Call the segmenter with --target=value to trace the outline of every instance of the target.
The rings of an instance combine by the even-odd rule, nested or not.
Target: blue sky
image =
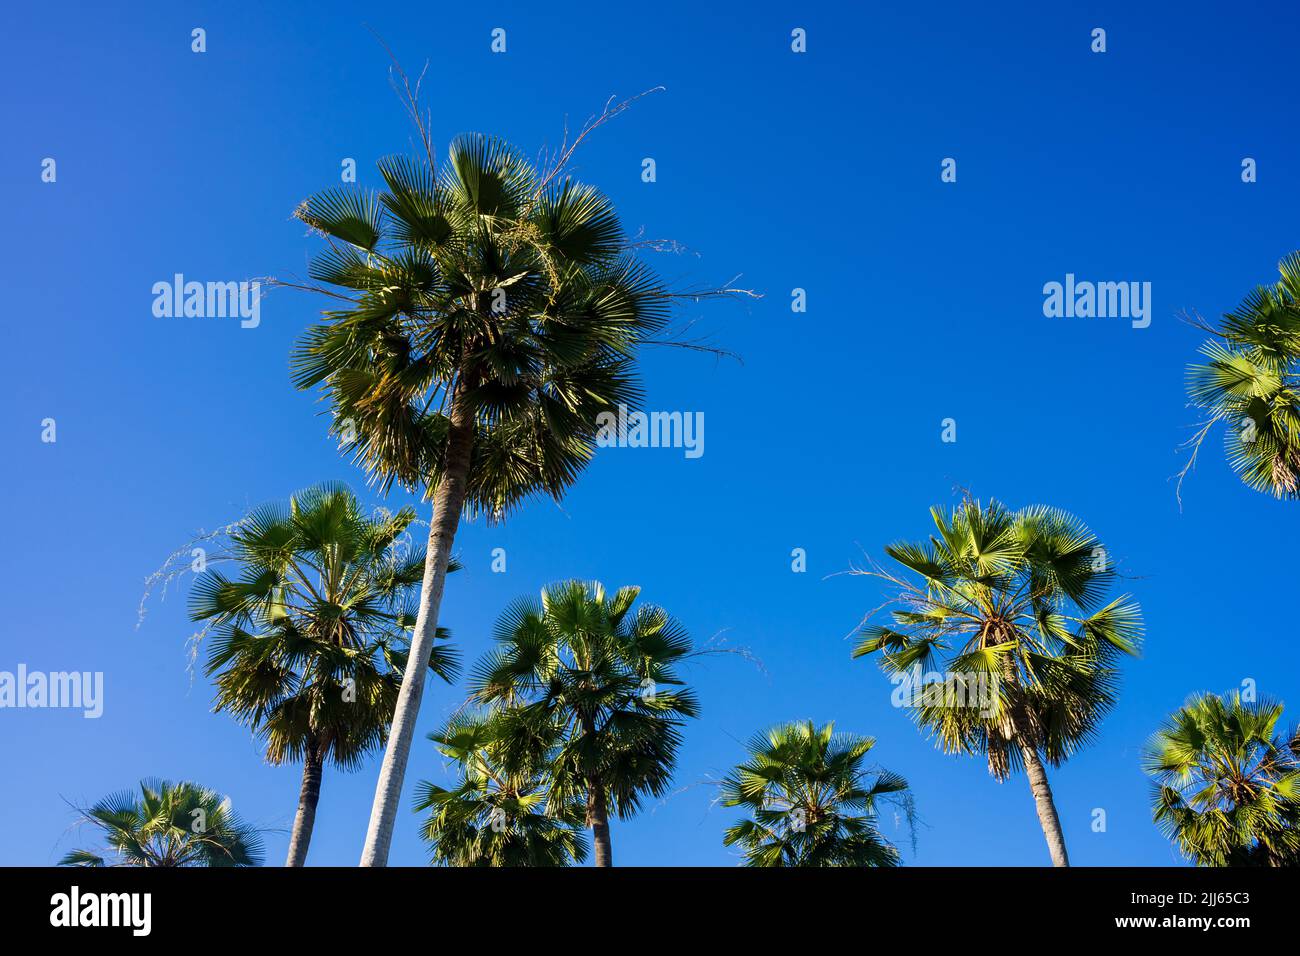
[[[341,160],[355,157],[363,186],[378,182],[373,161],[412,142],[370,24],[412,70],[429,60],[426,88],[439,144],[466,130],[500,134],[534,154],[616,95],[667,87],[597,133],[579,155],[578,173],[613,197],[630,229],[685,242],[693,254],[651,260],[676,284],[718,284],[738,274],[765,298],[686,312],[744,364],[660,349],[644,356],[648,408],[704,412],[706,454],[687,460],[679,449],[604,450],[562,505],[533,501],[503,526],[463,523],[443,617],[469,661],[486,649],[493,620],[509,600],[565,576],[639,585],[704,641],[719,633],[763,660],[765,672],[724,654],[690,669],[704,712],[687,732],[673,797],[612,828],[616,863],[734,865],[712,786],[758,728],[805,717],[876,737],[878,762],[910,779],[923,823],[909,865],[1044,864],[1048,857],[1024,777],[997,785],[978,759],[944,756],[918,734],[873,663],[850,661],[848,633],[883,597],[873,581],[836,574],[893,540],[926,535],[931,504],[953,504],[957,485],[1016,506],[1044,502],[1075,511],[1106,541],[1143,608],[1149,637],[1097,744],[1051,775],[1072,858],[1078,865],[1173,864],[1178,858],[1152,825],[1139,755],[1148,734],[1192,691],[1233,689],[1249,678],[1300,716],[1295,623],[1276,606],[1293,595],[1300,507],[1251,492],[1231,474],[1215,437],[1177,504],[1172,481],[1195,413],[1185,407],[1183,373],[1202,336],[1176,317],[1183,308],[1217,316],[1298,246],[1293,9],[1284,4],[1181,5],[1176,16],[1127,4],[900,5],[810,12],[806,4],[318,4],[144,3],[125,8],[18,6],[0,43],[6,326],[2,498],[8,502],[0,669],[103,671],[106,709],[98,721],[64,710],[0,710],[0,864],[51,864],[76,843],[71,808],[149,776],[195,779],[229,794],[246,819],[268,828],[268,863],[282,862],[299,786],[298,767],[267,767],[249,734],[210,709],[210,687],[187,672],[184,582],[135,626],[145,577],[191,535],[326,478],[365,483],[329,440],[316,397],[291,388],[286,355],[322,303],[289,290],[268,295],[256,330],[230,319],[154,318],[150,287],[173,276],[222,281],[302,272],[317,245],[289,215],[305,195],[338,182]],[[310,862],[351,866],[359,858],[379,757],[358,773],[326,772]],[[1153,321],[1043,317],[1042,285],[1065,278],[1151,282]],[[450,776],[424,735],[458,705],[465,687],[430,686],[407,783]],[[409,798],[402,811],[391,862],[425,862]],[[1089,52],[1092,28],[1107,29],[1107,53]],[[792,28],[807,29],[808,53],[790,52]],[[492,28],[507,30],[507,53],[490,53]],[[207,30],[207,53],[190,52],[192,28]],[[957,159],[957,183],[939,181],[944,157]],[[489,571],[495,547],[507,549],[507,574]],[[1241,182],[1242,158],[1257,160],[1258,182]],[[808,572],[791,573],[794,547],[807,549]],[[807,313],[790,311],[793,288],[807,289]],[[57,182],[41,182],[42,158],[57,159]],[[940,442],[942,419],[956,419],[957,442]],[[44,418],[57,419],[57,443],[40,441]],[[656,159],[657,182],[641,182],[642,158]],[[1107,810],[1107,832],[1092,832],[1093,808]]]

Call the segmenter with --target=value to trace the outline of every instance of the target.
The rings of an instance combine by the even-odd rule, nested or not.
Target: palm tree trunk
[[[1022,743],[1021,749],[1041,825],[1047,841],[1053,864],[1057,867],[1069,867],[1069,862],[1063,834],[1045,769],[1035,747]]]
[[[290,841],[286,867],[304,867],[314,825],[314,821],[319,798],[323,767],[323,749],[313,740],[308,746],[305,755],[299,801]]]
[[[610,838],[606,796],[602,785],[589,785],[587,800],[587,821],[592,831],[596,867],[612,867],[612,848]]]
[[[474,439],[474,415],[458,384],[452,404],[451,419],[444,473],[436,488],[419,606],[413,639],[380,772],[361,861],[361,866],[386,866],[405,772],[408,761],[438,621],[448,564],[465,497]]]

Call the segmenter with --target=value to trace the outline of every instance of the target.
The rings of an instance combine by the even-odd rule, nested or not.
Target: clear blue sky
[[[690,311],[743,365],[663,349],[645,356],[648,407],[705,412],[706,454],[690,461],[678,450],[605,450],[561,507],[535,501],[502,527],[463,524],[443,617],[470,661],[487,648],[491,624],[507,601],[564,576],[640,585],[703,641],[720,632],[763,659],[767,674],[726,655],[692,668],[704,715],[687,730],[675,796],[612,831],[619,864],[732,864],[712,786],[756,729],[802,717],[877,736],[879,762],[911,780],[922,819],[915,865],[1044,864],[1048,857],[1024,777],[997,785],[978,759],[943,756],[918,734],[872,663],[850,661],[848,633],[882,593],[870,580],[833,575],[892,540],[928,533],[927,509],[963,486],[1016,506],[1043,501],[1076,512],[1110,545],[1147,617],[1146,656],[1126,666],[1121,699],[1097,744],[1051,776],[1074,862],[1087,865],[1176,863],[1151,821],[1139,751],[1163,717],[1193,691],[1231,689],[1250,677],[1300,718],[1299,646],[1292,616],[1300,507],[1252,493],[1229,472],[1216,437],[1176,505],[1172,481],[1194,413],[1185,407],[1183,372],[1202,336],[1175,317],[1182,308],[1221,313],[1300,244],[1292,4],[1207,5],[1017,4],[831,5],[726,3],[437,5],[433,3],[16,5],[0,43],[5,303],[2,497],[7,503],[0,669],[104,671],[105,715],[97,721],[63,710],[0,712],[0,863],[52,864],[73,845],[70,807],[152,776],[195,779],[229,794],[247,819],[270,828],[268,863],[282,863],[300,770],[266,766],[249,734],[210,709],[210,687],[186,673],[184,582],[135,629],[144,578],[192,534],[326,478],[364,484],[327,438],[317,399],[290,387],[286,355],[322,303],[283,289],[267,297],[257,330],[228,319],[154,319],[150,287],[178,272],[205,281],[300,273],[317,245],[289,215],[305,195],[336,183],[345,156],[373,186],[377,156],[406,150],[411,139],[368,22],[425,81],[439,143],[467,130],[503,135],[533,154],[616,95],[666,86],[589,141],[578,171],[613,197],[630,228],[682,241],[699,254],[653,260],[676,283],[716,283],[738,274],[765,299]],[[379,759],[357,774],[326,773],[310,862],[351,865],[358,859]],[[1152,282],[1153,323],[1043,317],[1041,286],[1064,277]],[[460,702],[465,688],[430,685],[407,783],[450,776],[424,736]],[[408,797],[393,847],[394,864],[426,861]],[[489,52],[491,28],[507,29],[507,54]],[[940,183],[942,158],[958,159],[958,183]],[[808,53],[790,52],[791,28],[807,29]],[[1108,30],[1108,52],[1090,53],[1090,30]],[[508,573],[490,573],[492,548],[507,549]],[[807,314],[790,312],[792,288],[808,290]],[[1258,160],[1258,183],[1241,182],[1242,157]],[[808,573],[790,572],[793,547],[807,549]],[[191,53],[191,28],[207,29],[207,53]],[[57,444],[39,441],[43,418],[57,419]],[[57,183],[40,182],[42,158],[57,159]],[[642,158],[656,159],[658,182],[641,182]],[[939,441],[946,417],[957,420],[957,443]],[[1108,811],[1107,832],[1090,830],[1095,807]]]

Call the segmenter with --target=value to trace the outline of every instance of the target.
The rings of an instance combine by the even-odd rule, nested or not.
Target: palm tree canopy
[[[206,671],[216,679],[216,711],[226,710],[265,739],[267,759],[273,763],[301,760],[308,745],[322,747],[336,765],[351,769],[384,740],[401,683],[425,560],[423,547],[405,547],[405,531],[415,518],[412,509],[364,515],[354,495],[343,485],[325,484],[294,495],[286,507],[271,504],[255,510],[230,531],[228,549],[214,559],[233,562],[239,570],[234,578],[211,566],[200,576],[190,595],[191,617],[212,629]],[[449,681],[457,669],[456,652],[445,641],[435,645],[429,670]]]
[[[833,722],[819,728],[809,721],[779,726],[752,738],[748,746],[748,760],[731,771],[722,783],[722,805],[743,808],[753,816],[727,829],[723,844],[742,846],[748,866],[896,866],[901,862],[898,850],[880,835],[876,823],[878,803],[892,799],[905,810],[910,824],[913,815],[911,795],[906,781],[899,775],[881,770],[871,772],[863,765],[875,742],[873,738],[834,732]]]
[[[1227,698],[1208,694],[1194,696],[1169,718],[1149,743],[1145,756],[1145,768],[1154,780],[1153,820],[1189,859],[1206,866],[1300,866],[1300,729],[1283,736],[1275,733],[1283,711],[1282,705],[1272,701],[1244,702],[1238,692]]]
[[[476,134],[456,138],[438,172],[430,160],[389,157],[377,163],[386,191],[339,187],[304,201],[297,216],[326,237],[330,246],[312,265],[309,273],[343,304],[307,333],[293,359],[295,382],[301,389],[323,385],[333,408],[334,428],[356,460],[386,487],[394,481],[432,493],[443,474],[453,403],[466,402],[475,420],[466,509],[498,518],[531,493],[560,496],[592,456],[599,413],[636,403],[641,395],[632,371],[635,345],[667,322],[671,298],[646,265],[633,257],[612,203],[594,188],[557,175],[543,175],[504,141]]]
[[[418,787],[419,801],[415,811],[430,811],[421,832],[428,843],[435,863],[453,866],[564,866],[585,861],[590,850],[583,830],[585,809],[579,801],[548,803],[545,787],[538,769],[513,765],[508,744],[508,715],[486,713],[456,716],[442,731],[429,735],[441,753],[455,761],[462,775],[457,787],[448,790],[423,780]]]
[[[140,782],[139,793],[130,790],[113,794],[81,812],[83,820],[100,831],[106,848],[98,850],[74,850],[59,860],[62,866],[216,867],[261,865],[262,847],[259,832],[241,821],[231,808],[228,800],[214,791],[191,782],[176,783],[151,779]]]
[[[1191,402],[1211,415],[1194,441],[1197,445],[1210,426],[1221,421],[1225,423],[1225,449],[1230,464],[1248,486],[1284,498],[1300,498],[1300,251],[1279,262],[1281,280],[1271,287],[1258,287],[1213,330],[1215,337],[1199,349],[1207,361],[1189,366],[1187,376]]]
[[[519,599],[502,616],[496,628],[497,650],[480,663],[473,676],[473,695],[479,702],[509,711],[511,759],[516,765],[544,766],[551,812],[581,798],[591,780],[601,780],[619,817],[635,815],[645,795],[663,796],[672,780],[684,718],[698,716],[697,698],[676,674],[675,665],[693,652],[686,630],[661,608],[645,604],[633,610],[640,588],[624,587],[610,595],[599,582],[568,581],[543,588],[540,601]]]
[[[1020,746],[1031,745],[1056,765],[1094,737],[1101,719],[1115,702],[1119,656],[1138,653],[1143,631],[1139,606],[1126,595],[1107,599],[1115,577],[1114,565],[1096,537],[1078,519],[1061,510],[1038,506],[1012,511],[993,500],[987,506],[969,498],[950,512],[937,508],[930,510],[938,533],[925,542],[892,544],[885,549],[890,558],[920,579],[883,571],[872,572],[899,588],[892,626],[865,624],[854,657],[880,653],[883,670],[895,676],[937,671],[947,681],[941,694],[922,684],[908,683],[910,712],[946,752],[986,754],[991,772],[1001,780],[1024,764]]]

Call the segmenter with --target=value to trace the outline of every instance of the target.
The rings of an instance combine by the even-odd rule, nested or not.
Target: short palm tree
[[[411,673],[422,674],[432,649],[448,561],[462,511],[499,520],[530,495],[563,496],[593,455],[602,414],[639,403],[633,356],[639,343],[667,322],[672,297],[633,252],[612,204],[599,191],[562,175],[563,160],[547,173],[539,172],[514,148],[499,139],[473,134],[456,139],[440,167],[423,126],[424,157],[390,157],[377,163],[386,190],[339,187],[309,198],[297,211],[302,220],[325,237],[329,248],[311,265],[311,277],[340,304],[306,334],[292,362],[299,388],[322,386],[332,406],[334,430],[359,463],[385,488],[395,482],[431,497],[433,517],[410,663]],[[424,682],[404,681],[380,772],[362,865],[385,865]]]
[[[402,683],[414,619],[415,591],[424,573],[423,549],[402,550],[402,538],[415,516],[411,509],[367,516],[346,486],[326,484],[294,495],[286,506],[270,505],[257,509],[230,530],[228,547],[218,557],[239,567],[233,579],[212,566],[199,577],[191,593],[190,614],[213,631],[206,667],[216,684],[215,711],[227,711],[266,742],[266,759],[272,764],[302,761],[302,781],[286,866],[304,865],[314,824],[325,763],[352,770],[383,743]],[[448,680],[455,672],[456,656],[444,640],[430,653],[428,669]]]
[[[499,647],[475,670],[473,693],[478,702],[509,711],[513,726],[502,739],[514,762],[541,767],[552,815],[576,799],[584,803],[586,824],[592,829],[596,866],[612,866],[609,813],[625,819],[636,814],[645,796],[662,796],[670,785],[680,742],[683,719],[699,714],[695,696],[676,675],[674,666],[693,652],[686,631],[661,608],[645,605],[633,610],[640,588],[625,587],[610,595],[600,583],[570,581],[543,588],[540,602],[522,598],[502,615],[495,634]]]
[[[549,802],[541,772],[533,767],[512,765],[509,747],[502,745],[502,735],[509,735],[510,712],[456,716],[441,732],[429,735],[442,753],[457,762],[462,779],[454,789],[446,789],[422,780],[417,811],[430,811],[422,831],[436,863],[453,866],[521,867],[526,866],[564,866],[585,861],[589,851],[584,831],[585,809],[580,801]]]
[[[1138,652],[1142,629],[1140,610],[1127,596],[1106,600],[1116,573],[1099,541],[1080,521],[1063,511],[1038,506],[1012,512],[995,501],[985,506],[969,498],[950,513],[935,507],[931,512],[938,533],[925,542],[892,544],[885,553],[919,580],[877,568],[867,572],[897,586],[892,626],[865,624],[854,657],[880,653],[882,668],[904,682],[905,701],[918,725],[930,733],[944,752],[985,755],[991,774],[1000,781],[1025,768],[1054,866],[1068,866],[1067,850],[1044,764],[1058,765],[1093,738],[1101,720],[1115,701],[1118,656]],[[923,671],[938,672],[945,680],[941,691],[921,680]]]
[[[75,850],[62,857],[60,866],[204,867],[253,867],[262,863],[262,847],[259,832],[241,821],[221,794],[194,783],[148,779],[140,782],[139,793],[130,790],[113,794],[81,812],[83,821],[101,831],[104,848],[95,850]]]
[[[810,720],[777,727],[754,737],[748,745],[748,759],[729,774],[722,783],[722,805],[743,808],[753,816],[727,829],[723,844],[741,846],[748,866],[774,867],[895,866],[901,861],[899,851],[880,835],[877,825],[877,805],[883,800],[896,800],[912,819],[912,802],[907,783],[901,776],[884,770],[872,771],[863,765],[875,742],[873,738],[834,732],[833,722],[818,729]]]
[[[1191,441],[1192,450],[1184,474],[1193,466],[1200,443],[1219,422],[1225,423],[1225,450],[1231,466],[1248,486],[1279,498],[1300,499],[1300,251],[1279,262],[1281,278],[1275,285],[1258,287],[1244,298],[1236,311],[1226,314],[1217,326],[1199,325],[1214,336],[1200,348],[1206,361],[1188,367],[1188,391],[1193,404],[1209,415]]]
[[[1237,692],[1228,698],[1207,694],[1193,696],[1152,738],[1145,756],[1145,767],[1154,780],[1153,820],[1187,858],[1202,866],[1300,866],[1300,730],[1292,730],[1285,738],[1275,733],[1284,708],[1278,703],[1265,701],[1246,703]]]

